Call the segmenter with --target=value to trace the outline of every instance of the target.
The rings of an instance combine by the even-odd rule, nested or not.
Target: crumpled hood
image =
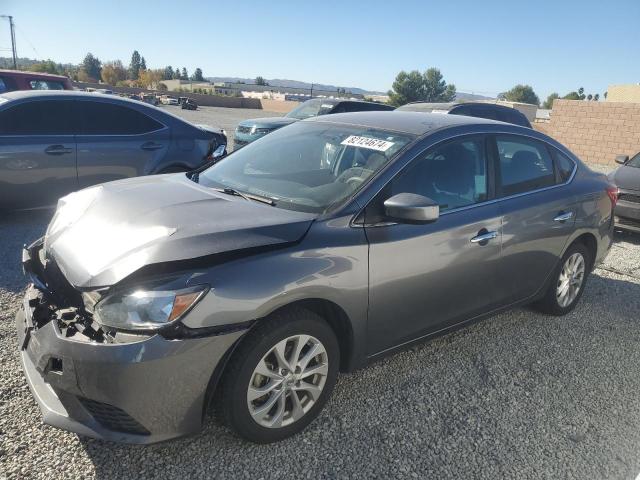
[[[640,191],[640,168],[627,166],[621,166],[610,174],[609,178],[615,183],[617,187],[626,190],[631,190]]]
[[[297,241],[304,236],[315,216],[311,214],[291,211],[220,193],[192,182],[183,174],[170,174],[135,178],[108,183],[76,192],[62,199],[45,237],[45,255],[53,258],[69,283],[78,288],[93,288],[111,286],[145,265],[170,261],[191,259],[208,255],[264,246],[270,246]]]
[[[246,127],[269,128],[279,128],[288,125],[299,120],[294,118],[282,117],[264,117],[262,118],[255,118],[243,121],[238,124]]]

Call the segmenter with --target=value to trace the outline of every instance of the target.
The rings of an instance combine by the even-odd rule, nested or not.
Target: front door
[[[158,164],[166,154],[170,146],[170,129],[136,109],[127,106],[106,102],[83,100],[77,101],[81,123],[77,138],[78,152],[78,180],[81,188],[104,182],[148,174],[150,168]]]
[[[72,103],[69,99],[24,101],[0,110],[0,208],[28,208],[55,205],[58,199],[78,188],[76,166],[76,146],[73,131]]]
[[[501,252],[501,220],[497,205],[490,202],[491,190],[486,140],[482,135],[462,138],[433,148],[417,158],[395,177],[372,202],[365,212],[365,227],[369,246],[370,291],[368,345],[370,355],[463,321],[490,310],[496,306],[495,292]],[[416,193],[430,198],[440,205],[440,219],[430,224],[412,224],[390,223],[385,219],[382,204],[386,199],[399,193]]]

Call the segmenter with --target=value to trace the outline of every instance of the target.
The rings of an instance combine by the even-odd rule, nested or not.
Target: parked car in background
[[[615,218],[616,226],[622,229],[640,233],[640,152],[631,158],[625,155],[616,156],[616,162],[622,165],[609,174],[609,179],[619,188],[618,201],[615,211]]]
[[[33,281],[15,318],[24,371],[47,423],[88,436],[124,442],[151,443],[200,431],[211,398],[221,420],[242,437],[261,444],[282,439],[301,431],[319,414],[334,388],[338,371],[351,371],[390,353],[513,307],[531,303],[546,314],[565,315],[579,303],[589,273],[606,255],[612,243],[614,190],[605,176],[592,171],[557,141],[531,129],[463,116],[396,112],[366,112],[314,117],[279,130],[199,172],[123,180],[80,191],[62,199],[45,236],[23,251],[23,266]]]
[[[160,102],[165,105],[178,105],[178,99],[175,99],[177,98],[166,95],[164,95],[160,97]]]
[[[42,73],[11,70],[0,70],[0,94],[7,92],[19,90],[74,90],[69,78],[64,76]]]
[[[171,114],[144,104],[115,96],[73,91],[22,92],[18,91],[0,95],[0,208],[27,208],[54,205],[59,198],[73,191],[102,182],[143,175],[191,170],[199,167],[224,153],[227,141],[224,131],[217,128],[193,125]]]
[[[189,98],[187,97],[178,97],[178,103],[179,105],[185,100]]]
[[[471,102],[455,103],[457,102],[443,103],[414,102],[399,107],[395,110],[400,111],[410,111],[428,113],[438,113],[460,115],[496,120],[521,126],[531,128],[531,124],[525,115],[516,109],[496,104],[480,102]]]
[[[181,109],[192,110],[197,110],[198,106],[195,101],[189,98],[185,98],[182,102],[181,105]]]
[[[316,98],[304,102],[282,117],[275,117],[257,118],[241,121],[235,131],[234,140],[234,149],[237,149],[277,129],[303,119],[321,115],[350,112],[365,111],[389,111],[394,109],[393,107],[385,104],[354,100]]]
[[[140,100],[145,103],[156,106],[159,104],[159,101],[155,94],[145,94],[141,93],[140,96]]]

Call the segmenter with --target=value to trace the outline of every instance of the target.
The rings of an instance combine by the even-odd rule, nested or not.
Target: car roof
[[[99,92],[88,92],[69,90],[18,90],[16,91],[6,92],[1,94],[0,97],[10,101],[14,100],[31,99],[66,98],[85,98],[98,99],[102,101],[129,102],[136,105],[140,104],[139,102],[123,97],[112,95],[105,95]]]
[[[52,74],[43,72],[33,72],[16,70],[0,69],[0,74],[3,75],[26,77],[35,77],[48,78],[58,80],[67,80],[68,77],[61,75]]]
[[[494,108],[493,109],[505,111],[514,111],[522,113],[518,110],[507,106],[489,102],[449,102],[445,103],[429,102],[414,102],[408,103],[397,108],[397,110],[404,111],[417,111],[440,110],[450,110],[455,107],[472,105],[473,106]]]
[[[375,111],[343,113],[313,117],[303,120],[305,122],[317,122],[354,125],[416,135],[422,135],[438,129],[457,126],[494,124],[499,125],[512,125],[497,121],[474,117],[436,113],[430,113],[403,111]]]

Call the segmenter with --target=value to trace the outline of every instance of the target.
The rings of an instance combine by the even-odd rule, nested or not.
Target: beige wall
[[[631,102],[640,103],[640,84],[625,84],[623,85],[609,85],[607,91],[607,95],[606,102]]]
[[[292,110],[300,104],[299,102],[291,101],[285,101],[265,99],[261,99],[260,101],[263,110],[282,113],[287,113]]]
[[[549,135],[566,146],[585,162],[595,164],[614,165],[615,156],[621,154],[632,155],[640,151],[640,103],[593,102],[558,99],[554,101],[549,123],[534,123],[532,127]]]

